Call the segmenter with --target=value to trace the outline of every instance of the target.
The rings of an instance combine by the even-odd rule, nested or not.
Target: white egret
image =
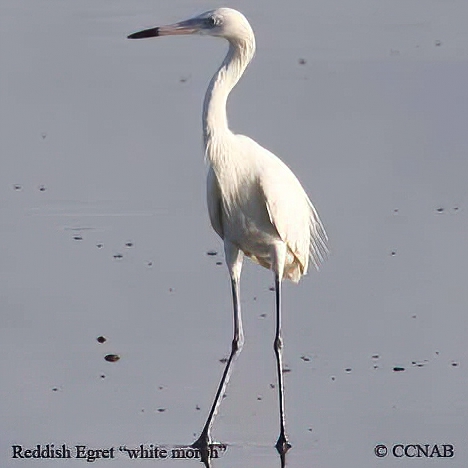
[[[199,448],[204,462],[208,466],[208,452],[211,441],[211,428],[221,400],[229,380],[232,364],[241,351],[244,340],[241,318],[239,284],[244,254],[264,267],[273,270],[276,288],[276,329],[274,344],[277,365],[280,423],[280,434],[275,447],[283,458],[290,446],[285,432],[284,400],[282,366],[281,307],[281,281],[286,278],[296,282],[307,272],[309,260],[317,267],[327,253],[327,236],[315,209],[295,175],[280,159],[248,137],[232,133],[228,126],[226,111],[228,95],[240,78],[255,53],[255,36],[247,19],[238,11],[227,8],[219,8],[175,24],[148,29],[127,36],[134,39],[174,35],[200,34],[224,38],[229,42],[229,50],[220,67],[213,77],[206,92],[203,108],[203,133],[206,158],[209,166],[207,181],[207,202],[212,227],[224,242],[225,257],[231,279],[234,314],[234,333],[231,352],[205,425],[199,438],[193,445]]]

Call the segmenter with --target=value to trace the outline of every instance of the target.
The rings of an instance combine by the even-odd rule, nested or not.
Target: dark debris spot
[[[257,396],[257,401],[262,401],[262,397],[261,396]]]
[[[444,212],[444,208],[442,207],[440,207],[435,210],[439,213],[440,213]]]
[[[100,249],[101,247],[102,249],[103,245],[102,243],[98,243],[97,245],[96,243],[96,247]]]
[[[305,362],[309,362],[311,360],[310,357],[306,356],[307,355],[303,355],[299,358]]]
[[[301,65],[305,65],[307,63],[305,59],[303,58],[299,58],[298,63]]]
[[[308,431],[311,432],[314,430],[312,428],[308,428]]]
[[[164,412],[167,410],[164,408],[159,408],[156,410],[160,413]]]
[[[427,360],[419,361],[412,361],[412,365],[415,367],[423,367],[426,363],[427,365],[428,360],[426,359]]]
[[[163,386],[159,386],[158,389],[158,390],[162,390],[165,388]]]
[[[219,359],[219,362],[223,364],[227,363],[228,359],[229,358],[224,357],[224,358]]]
[[[197,404],[195,408],[198,412],[200,409],[201,409],[199,405]]]
[[[393,368],[393,371],[396,372],[401,372],[406,370],[404,369],[406,368],[397,366]]]
[[[416,319],[417,317],[416,313],[415,315],[414,313],[411,317],[411,318]]]
[[[14,190],[18,191],[22,190],[22,186],[19,184],[14,184],[13,189],[14,187]]]
[[[270,387],[271,389],[275,389],[275,384],[271,383],[270,382]]]
[[[222,262],[221,261],[217,261],[216,264],[217,266],[221,266],[222,264]]]
[[[286,367],[285,366],[282,370],[283,374],[286,373],[290,373],[292,370],[290,368]]]
[[[381,357],[377,354],[373,355],[372,354],[372,359],[378,359]]]
[[[347,368],[344,370],[348,373],[350,373],[352,370],[352,368]]]
[[[126,242],[125,245],[126,247],[130,248],[134,246],[133,242]]]
[[[452,361],[451,364],[452,367],[458,367],[459,365],[459,363],[455,361]]]
[[[436,47],[440,47],[442,44],[441,40],[435,40],[434,44],[435,44]]]
[[[43,192],[46,191],[46,187],[43,185],[41,185],[38,187],[39,191]]]
[[[215,256],[219,253],[218,252],[214,250],[210,250],[205,253],[209,256]]]
[[[115,259],[119,260],[123,258],[123,255],[119,253],[117,254],[116,254],[112,257]]]
[[[335,381],[335,376],[332,376],[331,379],[333,381]]]
[[[97,340],[99,343],[103,343],[107,341],[107,339],[103,336],[99,336],[97,339]]]
[[[103,374],[101,374],[100,377],[101,379],[105,379],[106,376]]]
[[[73,239],[77,241],[79,241],[83,240],[83,237],[80,235],[77,235],[73,236]]]
[[[153,263],[154,262],[151,261],[147,262],[147,266],[150,267],[154,266],[153,265]]]
[[[262,313],[262,315],[261,313],[259,317],[264,318],[268,315],[266,313]]]
[[[120,356],[115,354],[107,354],[104,359],[109,362],[118,362],[116,361],[120,360]]]
[[[391,256],[395,256],[396,255],[396,251],[391,251]]]
[[[274,286],[270,286],[269,289],[269,291],[275,291],[275,287]]]
[[[52,390],[52,391],[57,392],[58,390],[58,388],[57,387],[53,387]]]

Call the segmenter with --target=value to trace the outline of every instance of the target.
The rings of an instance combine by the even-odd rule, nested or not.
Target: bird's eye
[[[209,16],[211,17],[206,18],[205,22],[207,26],[208,27],[212,28],[218,25],[219,23],[218,19],[215,17],[213,16]]]

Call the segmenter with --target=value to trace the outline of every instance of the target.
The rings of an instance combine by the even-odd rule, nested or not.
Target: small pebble
[[[102,344],[103,343],[107,341],[107,339],[103,336],[99,336],[97,339],[98,342]]]
[[[118,362],[116,361],[120,360],[120,356],[115,354],[107,354],[104,359],[109,362]]]

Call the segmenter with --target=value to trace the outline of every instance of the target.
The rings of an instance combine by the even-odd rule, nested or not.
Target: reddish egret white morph
[[[204,428],[194,446],[199,448],[204,462],[208,466],[207,454],[211,443],[211,427],[230,377],[232,363],[239,354],[244,343],[240,306],[239,283],[244,255],[274,272],[276,291],[276,331],[274,344],[277,366],[280,421],[280,433],[276,447],[282,458],[290,447],[285,432],[284,401],[282,367],[281,307],[281,281],[286,278],[296,282],[307,272],[309,260],[317,267],[327,252],[327,237],[316,211],[300,183],[291,170],[276,156],[246,136],[233,134],[228,127],[226,105],[229,94],[240,78],[255,53],[255,37],[249,22],[240,12],[227,8],[220,8],[175,24],[143,30],[127,37],[134,39],[173,35],[201,34],[224,38],[229,42],[229,50],[220,67],[213,77],[206,93],[203,108],[203,131],[205,152],[209,167],[207,182],[207,202],[212,227],[223,240],[227,265],[231,279],[234,314],[234,335],[231,352]]]

